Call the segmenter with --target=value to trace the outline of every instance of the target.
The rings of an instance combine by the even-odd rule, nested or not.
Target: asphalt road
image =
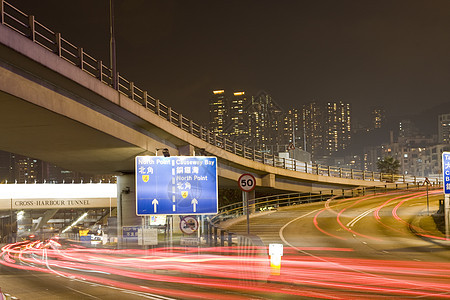
[[[450,298],[450,277],[445,269],[450,267],[450,240],[437,230],[431,215],[438,210],[438,200],[443,198],[442,191],[429,192],[430,216],[427,211],[425,191],[413,191],[408,193],[382,194],[346,199],[334,199],[324,202],[281,208],[274,212],[250,219],[250,233],[258,235],[265,244],[274,243],[282,243],[287,250],[286,263],[281,265],[281,275],[285,264],[285,273],[296,274],[309,274],[298,281],[289,281],[294,285],[305,288],[303,283],[321,298],[375,298],[379,297],[426,298]],[[313,264],[308,267],[297,265],[295,269],[289,266],[289,256],[296,253],[301,256],[299,260]],[[230,231],[244,233],[247,229],[246,221],[230,226]],[[316,267],[317,274],[308,272]]]
[[[272,213],[250,219],[250,234],[257,234],[266,244],[273,243],[283,243],[300,251],[305,254],[312,255],[318,254],[337,257],[384,259],[444,262],[450,262],[450,241],[445,239],[444,235],[436,229],[431,215],[438,210],[438,199],[443,198],[442,194],[430,195],[430,217],[427,212],[426,201],[426,193],[415,191],[411,193],[370,195],[370,196],[346,199],[334,199],[329,201],[282,208]],[[244,234],[246,230],[246,221],[230,226],[229,230]],[[332,250],[352,249],[352,251],[334,251]]]
[[[155,294],[145,293],[104,285],[94,283],[84,280],[74,278],[72,279],[52,274],[45,274],[41,272],[33,271],[24,271],[6,267],[0,265],[0,286],[4,292],[23,300],[28,299],[44,300],[45,299],[65,299],[69,300],[82,299],[152,299],[173,299],[169,297],[162,297]]]
[[[19,252],[9,254],[3,252],[0,267],[0,286],[2,290],[22,299],[157,299],[368,299],[401,297],[407,299],[422,298],[429,299],[450,298],[450,241],[437,230],[426,209],[426,194],[422,191],[413,191],[406,193],[380,194],[346,199],[332,199],[327,201],[282,208],[250,218],[250,230],[265,246],[261,248],[184,248],[150,253],[135,251],[118,252],[95,249],[51,249],[42,245],[31,244],[27,247],[21,247]],[[271,243],[283,244],[284,251],[279,268],[274,261],[270,267],[267,246]],[[228,228],[233,231],[245,235],[247,228],[246,219]],[[435,191],[436,195],[430,195],[430,213],[436,212],[441,191]]]

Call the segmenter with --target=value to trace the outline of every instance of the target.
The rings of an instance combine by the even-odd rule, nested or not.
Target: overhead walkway
[[[106,224],[106,218],[112,216],[112,211],[116,216],[117,200],[117,189],[116,184],[97,183],[73,184],[36,184],[31,183],[27,184],[0,184],[0,218],[4,219],[11,228],[0,228],[0,241],[10,238],[16,232],[18,237],[31,234],[38,233],[43,237],[45,233],[50,236],[54,233],[59,233],[76,220],[86,213],[83,222],[91,223],[95,224],[99,223]]]
[[[117,207],[117,191],[116,184],[99,183],[73,184],[31,184],[0,184],[0,211],[3,210],[43,210],[85,208],[108,207]]]

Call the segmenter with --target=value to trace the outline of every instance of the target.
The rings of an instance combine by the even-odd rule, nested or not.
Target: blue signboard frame
[[[443,184],[444,194],[450,194],[450,152],[443,152],[442,155],[443,178],[444,186]]]
[[[122,237],[125,239],[136,240],[137,242],[138,234],[138,229],[141,227],[137,226],[123,226],[122,229]]]
[[[217,214],[218,208],[217,157],[191,156],[176,156],[172,157],[154,156],[137,156],[135,160],[136,188],[136,212],[137,216],[156,215],[160,214],[167,215],[190,215]]]

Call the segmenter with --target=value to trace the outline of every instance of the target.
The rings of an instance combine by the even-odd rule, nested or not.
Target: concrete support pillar
[[[194,156],[194,146],[193,146],[189,144],[187,145],[186,145],[178,147],[179,155],[182,156]]]
[[[136,215],[136,207],[135,184],[135,174],[125,174],[117,177],[117,221],[118,247],[121,248],[122,246],[122,226],[141,226],[142,222],[141,217]]]
[[[267,187],[274,188],[275,186],[275,174],[271,174],[271,173],[262,177],[262,186]]]
[[[17,214],[11,210],[10,213],[11,214],[9,219],[8,230],[9,228],[7,242],[9,243],[13,243],[17,241],[17,222],[16,224],[17,218]]]

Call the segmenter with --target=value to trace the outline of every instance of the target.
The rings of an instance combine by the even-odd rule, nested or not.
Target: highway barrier
[[[390,191],[426,190],[426,186],[422,183],[417,182],[416,184],[404,183],[393,183],[372,187],[362,187],[353,189],[325,190],[315,193],[293,193],[268,196],[259,198],[251,199],[249,203],[249,213],[253,216],[275,210],[281,207],[311,203],[314,202],[325,201],[331,198],[346,198],[392,192]],[[226,229],[232,222],[241,220],[247,213],[246,209],[241,201],[221,207],[218,214],[208,220],[205,226],[205,239],[208,246],[232,246],[237,238],[241,236]],[[432,184],[432,189],[442,188],[440,184]]]

